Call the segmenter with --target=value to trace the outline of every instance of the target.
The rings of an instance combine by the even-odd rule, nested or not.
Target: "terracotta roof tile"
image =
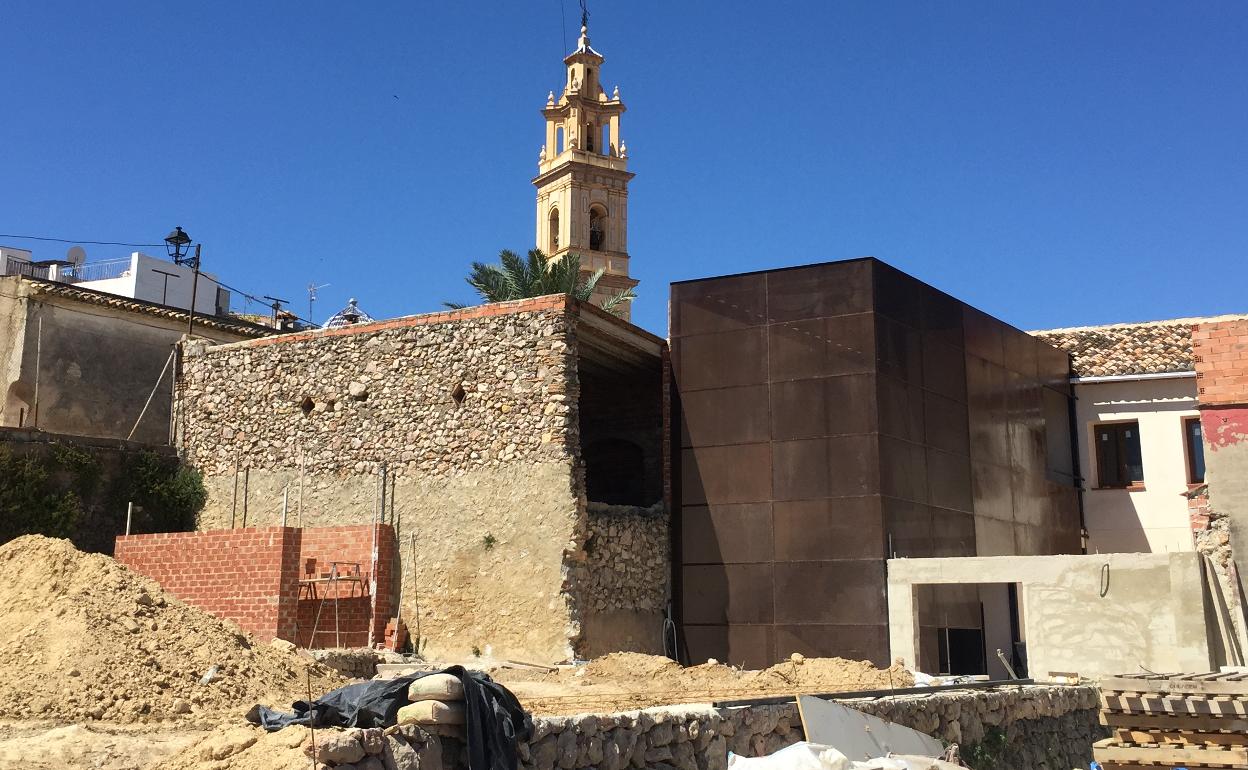
[[[175,320],[185,321],[188,315],[185,310],[113,294],[83,288],[74,285],[22,276],[21,280],[36,285],[38,294],[61,296],[68,299]],[[276,333],[274,329],[240,320],[218,316],[209,316],[197,313],[194,324],[253,338],[268,336]]]
[[[1138,323],[1127,323],[1098,326],[1032,331],[1033,335],[1071,354],[1073,374],[1079,377],[1097,377],[1194,371],[1191,334],[1193,325],[1201,322],[1241,316],[1221,316],[1202,318],[1186,318]]]

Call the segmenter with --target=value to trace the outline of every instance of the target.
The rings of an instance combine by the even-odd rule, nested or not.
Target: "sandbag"
[[[408,700],[412,703],[429,700],[448,702],[458,702],[464,700],[464,693],[463,684],[459,678],[445,673],[439,673],[426,676],[412,682],[408,689]]]
[[[422,700],[400,708],[397,715],[397,724],[412,723],[420,725],[464,725],[466,720],[466,711],[463,702],[444,702],[432,700]]]

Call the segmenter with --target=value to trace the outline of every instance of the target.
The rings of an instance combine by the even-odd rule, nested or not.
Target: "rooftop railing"
[[[114,279],[123,277],[129,274],[132,262],[131,258],[124,258],[62,267],[58,272],[58,280],[69,283],[76,283]]]

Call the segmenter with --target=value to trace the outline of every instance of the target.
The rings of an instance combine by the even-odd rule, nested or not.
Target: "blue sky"
[[[1248,206],[1248,6],[1240,2],[736,2],[591,2],[593,45],[606,56],[604,86],[619,85],[627,106],[622,135],[631,152],[630,249],[640,285],[634,320],[660,334],[665,330],[668,281],[873,254],[1019,327],[1032,328],[1247,311]],[[6,55],[0,78],[6,109],[0,124],[0,233],[156,243],[176,224],[204,243],[204,268],[254,294],[286,297],[305,315],[308,283],[327,284],[314,314],[322,320],[354,295],[372,315],[389,316],[435,310],[443,300],[471,300],[464,278],[469,261],[531,246],[535,234],[533,187],[546,93],[563,83],[562,57],[576,40],[577,0],[558,2],[79,2],[46,0],[0,7]],[[4,240],[58,258],[66,246]],[[126,248],[92,246],[89,259],[122,256]]]

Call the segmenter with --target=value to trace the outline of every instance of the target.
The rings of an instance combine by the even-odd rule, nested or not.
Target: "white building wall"
[[[188,265],[177,265],[170,261],[135,252],[131,256],[130,266],[124,275],[116,278],[81,282],[81,287],[183,309],[190,307],[192,287],[194,280],[194,272]],[[217,310],[217,286],[214,275],[201,272],[195,291],[195,309],[197,313],[213,315]]]
[[[1083,480],[1085,521],[1089,534],[1088,553],[1174,552],[1194,550],[1187,507],[1188,471],[1183,418],[1198,416],[1195,376],[1171,379],[1151,379],[1075,384],[1075,390],[1081,476]],[[1138,420],[1144,479],[1143,489],[1098,489],[1093,434],[1095,424]]]

